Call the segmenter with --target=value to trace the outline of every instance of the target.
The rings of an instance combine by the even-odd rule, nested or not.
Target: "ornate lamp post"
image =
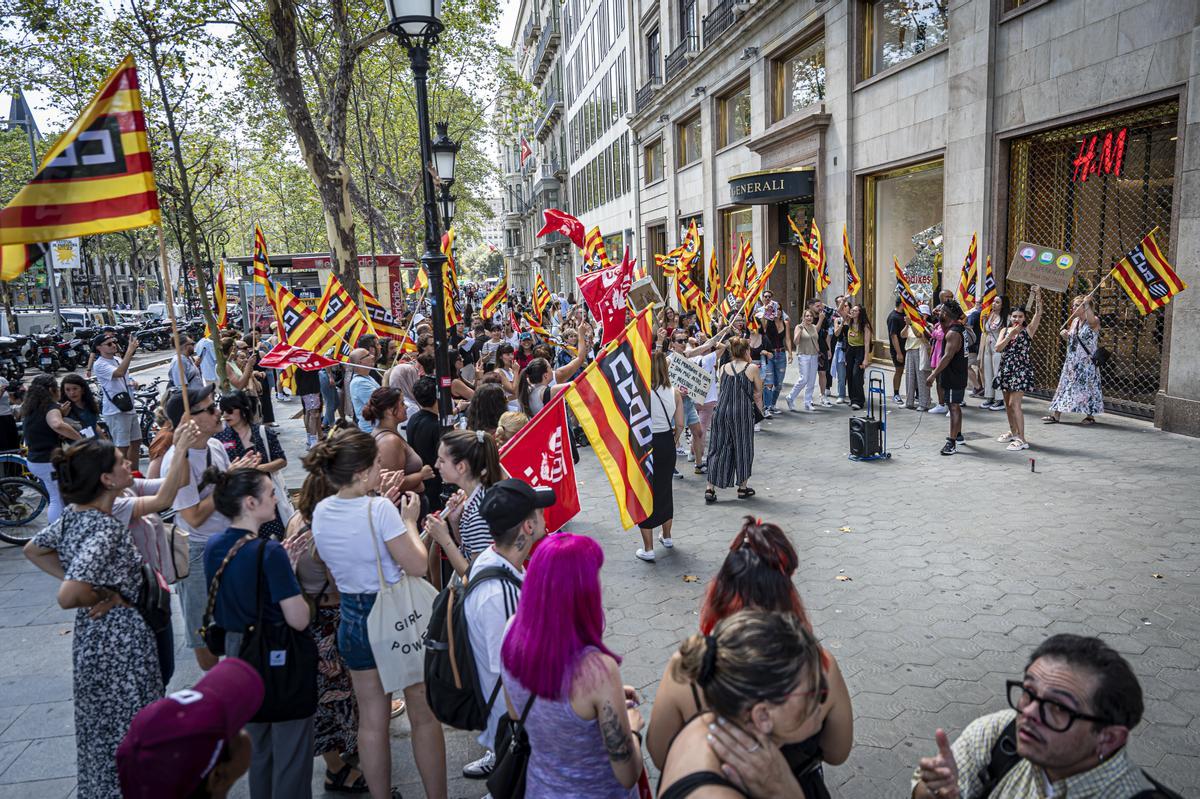
[[[448,426],[451,412],[449,348],[444,309],[443,267],[446,259],[440,252],[440,231],[433,171],[444,186],[452,182],[455,157],[458,147],[447,139],[445,126],[439,126],[440,139],[436,148],[431,144],[427,89],[429,50],[436,43],[443,26],[440,20],[441,0],[385,0],[390,20],[388,29],[407,51],[414,75],[421,159],[425,229],[424,250],[421,260],[430,281],[430,303],[434,337],[439,416],[443,426]]]

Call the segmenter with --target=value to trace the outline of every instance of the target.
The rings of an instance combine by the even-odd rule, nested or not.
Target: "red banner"
[[[557,531],[581,510],[570,446],[565,404],[561,393],[549,403],[504,446],[500,454],[501,464],[511,477],[522,480],[533,486],[548,486],[555,490],[557,502],[554,506],[545,510],[547,532]]]
[[[301,348],[281,343],[276,346],[259,361],[258,365],[268,368],[281,369],[294,365],[306,371],[313,371],[336,365],[340,362]]]
[[[587,273],[576,278],[582,296],[592,314],[601,324],[603,328],[601,340],[602,345],[618,337],[625,328],[627,307],[626,298],[632,282],[632,261],[623,260],[621,264]]]

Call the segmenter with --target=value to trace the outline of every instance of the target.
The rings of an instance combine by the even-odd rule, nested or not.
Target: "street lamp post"
[[[433,328],[439,416],[443,427],[449,426],[451,413],[451,382],[448,334],[445,324],[443,270],[446,259],[439,251],[440,235],[437,202],[432,171],[436,169],[440,183],[452,181],[456,149],[437,148],[436,155],[430,137],[427,83],[430,48],[436,43],[443,26],[440,20],[441,0],[386,0],[390,21],[388,29],[408,52],[414,77],[421,159],[425,230],[424,249],[421,259],[430,282],[429,296]],[[441,138],[448,142],[443,127]]]

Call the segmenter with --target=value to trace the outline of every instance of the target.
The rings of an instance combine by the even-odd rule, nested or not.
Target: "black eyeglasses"
[[[215,404],[212,404],[201,409],[195,409],[192,411],[193,415],[200,413],[216,414],[219,410]]]
[[[113,339],[109,339],[102,342],[100,343],[103,345],[115,345],[118,343],[117,340]]]
[[[1012,709],[1023,712],[1031,702],[1037,701],[1040,721],[1049,729],[1056,732],[1067,732],[1077,719],[1108,725],[1112,721],[1100,717],[1079,712],[1057,701],[1039,696],[1024,686],[1022,681],[1008,680],[1006,684],[1008,701]]]

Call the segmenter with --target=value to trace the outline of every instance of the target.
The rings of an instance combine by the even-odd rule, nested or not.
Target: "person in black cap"
[[[495,543],[475,557],[469,575],[471,581],[479,581],[465,599],[464,612],[480,685],[489,697],[500,678],[502,640],[508,620],[516,611],[520,591],[517,585],[524,578],[524,565],[536,543],[546,536],[546,525],[543,511],[556,503],[555,491],[548,487],[532,487],[519,479],[505,479],[494,484],[481,502],[480,513],[489,525]],[[492,706],[486,727],[477,739],[488,750],[483,757],[464,766],[463,776],[473,779],[486,779],[495,768],[495,755],[492,748],[499,719],[506,711],[505,702],[497,701]],[[503,569],[510,573],[514,580],[503,579],[494,569]],[[445,523],[431,516],[426,525]]]

